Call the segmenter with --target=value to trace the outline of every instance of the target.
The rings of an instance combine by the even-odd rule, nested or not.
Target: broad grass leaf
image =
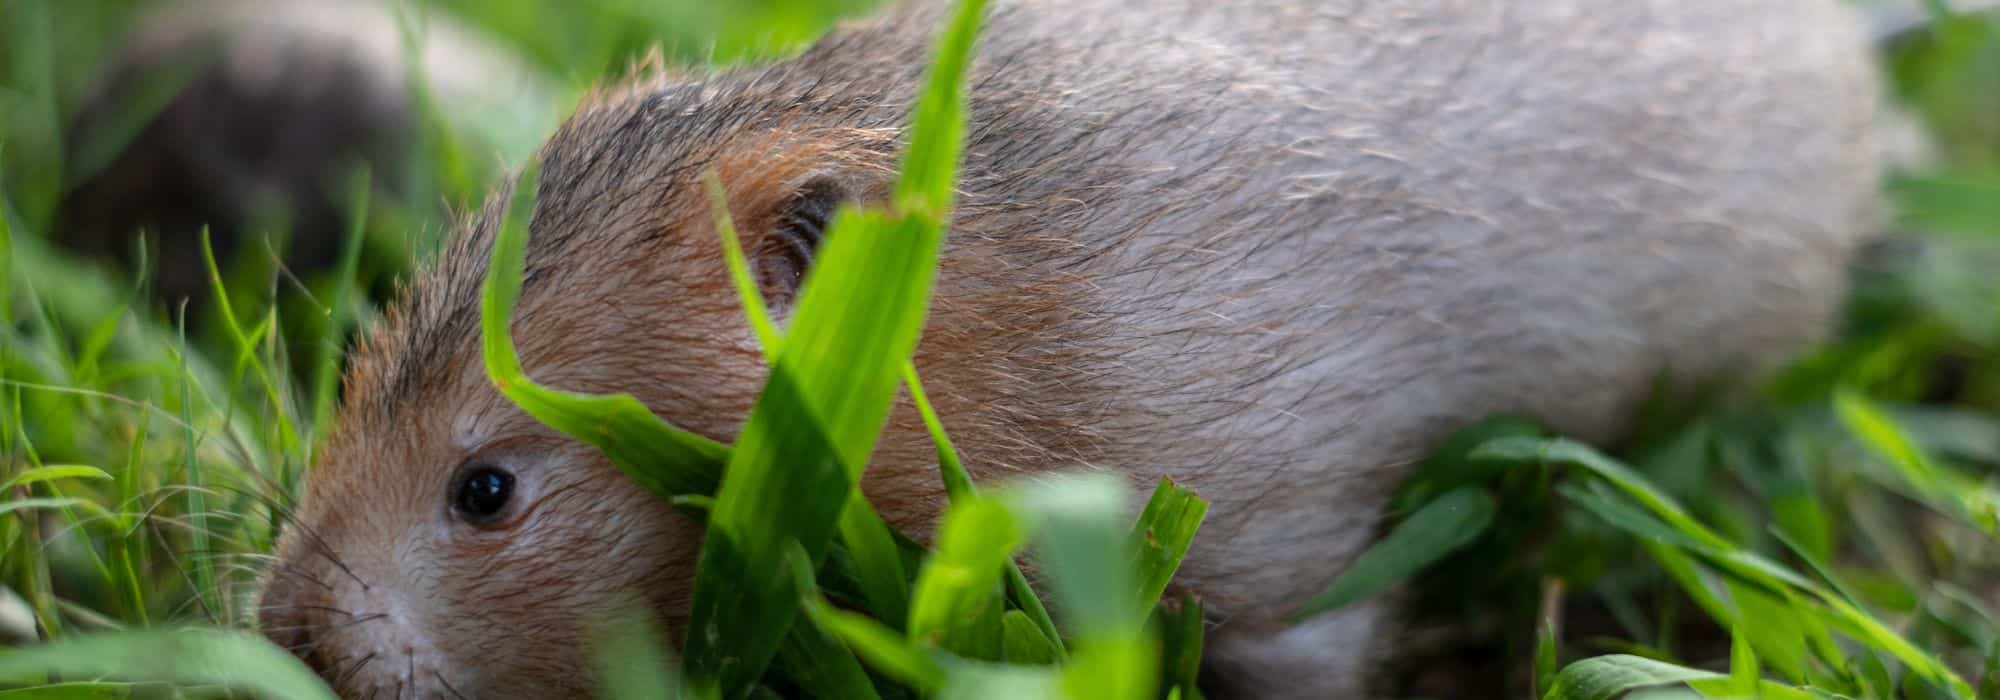
[[[1009,665],[967,664],[954,665],[948,675],[945,684],[936,695],[937,700],[1016,700],[1024,698],[1052,699],[1064,697],[1061,673],[1053,668]]]
[[[840,536],[847,549],[849,568],[858,582],[871,612],[891,625],[901,625],[908,613],[910,593],[900,551],[893,533],[866,498],[857,491],[852,494],[838,521]],[[724,186],[711,168],[703,177],[724,249],[724,256],[746,317],[763,350],[767,363],[776,364],[783,337],[770,318],[741,246],[728,206]]]
[[[610,700],[673,700],[687,696],[678,673],[674,657],[651,616],[643,609],[631,609],[596,626],[591,641],[591,654],[600,697]]]
[[[912,351],[924,316],[941,230],[916,219],[846,211],[837,216],[821,257],[803,291],[777,362],[737,442],[711,515],[698,567],[686,652],[691,677],[716,678],[729,698],[760,676],[796,612],[789,578],[768,576],[782,567],[784,543],[796,540],[815,562],[823,555],[896,395],[900,368]]]
[[[893,213],[843,211],[837,214],[805,283],[769,379],[740,435],[715,503],[697,570],[686,651],[689,672],[699,685],[712,682],[731,698],[760,676],[797,611],[792,579],[766,575],[783,567],[787,547],[797,545],[813,563],[824,555],[831,533],[879,433],[922,324],[957,173],[957,161],[965,125],[964,78],[985,5],[978,0],[964,0],[949,21],[916,108]]]
[[[1714,673],[1631,655],[1608,655],[1581,660],[1571,664],[1558,673],[1542,696],[1543,700],[1615,700],[1634,690],[1650,687],[1683,684],[1692,681],[1723,677]]]
[[[1497,506],[1492,497],[1479,488],[1467,486],[1449,491],[1410,515],[1389,534],[1358,557],[1326,591],[1314,597],[1293,618],[1302,619],[1361,600],[1406,579],[1426,566],[1471,543],[1491,524]]]
[[[39,683],[50,673],[72,678],[114,678],[130,681],[156,681],[177,684],[220,684],[266,697],[308,700],[335,697],[312,671],[291,654],[246,631],[195,628],[180,630],[141,630],[101,633],[67,638],[42,644],[0,651],[0,683],[16,684]]]

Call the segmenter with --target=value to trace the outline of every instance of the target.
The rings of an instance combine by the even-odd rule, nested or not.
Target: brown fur
[[[1177,581],[1208,598],[1217,623],[1211,653],[1219,694],[1336,697],[1358,694],[1388,631],[1379,605],[1362,605],[1290,630],[1275,622],[1338,572],[1370,540],[1385,493],[1442,433],[1491,412],[1529,412],[1583,437],[1613,438],[1657,377],[1704,382],[1756,371],[1818,333],[1841,289],[1841,263],[1872,215],[1874,82],[1857,26],[1829,0],[1546,0],[1542,2],[1160,2],[1141,8],[1107,0],[997,2],[973,76],[964,179],[917,364],[977,480],[1095,465],[1128,472],[1137,486],[1173,476],[1208,495],[1215,507]],[[499,212],[494,203],[417,278],[399,306],[357,352],[339,426],[311,476],[264,602],[266,623],[351,695],[382,689],[546,697],[584,690],[582,624],[639,596],[670,627],[683,615],[698,530],[586,450],[521,415],[486,383],[477,348],[477,297]],[[831,35],[800,57],[768,67],[640,81],[597,97],[543,148],[524,288],[513,331],[531,376],[574,392],[629,392],[678,426],[728,441],[762,385],[763,363],[725,272],[700,175],[714,167],[752,251],[800,189],[824,180],[862,201],[883,197],[940,2],[913,2]],[[899,405],[872,459],[863,487],[893,525],[926,534],[942,501],[932,450],[912,410]],[[450,476],[481,454],[516,472],[529,513],[484,530],[451,517]]]

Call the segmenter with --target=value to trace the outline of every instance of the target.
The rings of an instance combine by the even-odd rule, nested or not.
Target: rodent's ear
[[[751,253],[751,262],[766,300],[774,305],[787,305],[794,299],[836,210],[843,204],[857,199],[841,182],[831,177],[813,177],[798,186],[770,217],[763,219],[771,223]]]

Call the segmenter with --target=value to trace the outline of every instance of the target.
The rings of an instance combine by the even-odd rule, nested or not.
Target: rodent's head
[[[479,342],[479,297],[504,193],[419,274],[384,323],[372,329],[352,361],[336,430],[310,473],[257,605],[264,633],[308,661],[346,696],[413,691],[427,697],[574,696],[587,689],[591,627],[611,616],[643,611],[673,630],[685,609],[700,528],[616,471],[600,453],[539,424],[497,393],[484,372]],[[543,150],[523,288],[512,326],[524,367],[537,382],[571,391],[631,394],[679,427],[726,442],[734,436],[765,378],[763,360],[729,279],[702,177],[712,168],[722,182],[738,229],[773,311],[782,318],[829,217],[841,202],[876,199],[888,183],[893,130],[813,126],[778,113],[737,112],[701,87],[656,87],[597,102],[581,111]]]
[[[502,193],[423,270],[352,358],[337,426],[308,477],[258,604],[265,634],[296,651],[349,696],[412,689],[425,696],[574,696],[587,688],[592,621],[641,607],[678,639],[701,535],[697,525],[616,471],[599,453],[540,424],[499,395],[484,373],[478,335],[480,289],[507,193]],[[901,131],[924,60],[927,19],[904,17],[907,27],[831,35],[793,62],[700,80],[660,80],[590,100],[542,150],[522,288],[511,327],[525,371],[539,383],[568,391],[631,394],[672,424],[719,441],[732,442],[767,376],[764,361],[729,278],[703,175],[715,171],[772,313],[782,324],[827,219],[841,202],[882,203],[892,186]],[[1103,343],[1084,342],[1110,318],[1087,264],[1114,241],[1087,246],[1058,232],[1103,220],[1103,203],[1120,192],[1081,125],[1046,130],[1021,115],[1045,107],[1039,73],[1027,67],[1022,88],[983,81],[973,109],[986,117],[966,135],[966,170],[916,361],[946,426],[983,479],[1094,462],[1131,447],[1106,426],[1133,424],[1117,371],[1143,363]],[[899,403],[874,451],[861,486],[890,525],[923,539],[944,498],[933,447],[916,411]]]

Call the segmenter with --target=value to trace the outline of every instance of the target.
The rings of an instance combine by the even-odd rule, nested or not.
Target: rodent
[[[1844,289],[1843,265],[1877,220],[1875,189],[1884,158],[1874,130],[1880,88],[1863,23],[1834,0],[1437,0],[1426,2],[1003,0],[991,8],[972,75],[964,176],[916,364],[975,477],[983,482],[1096,464],[1125,472],[1137,487],[1171,476],[1214,503],[1175,584],[1203,595],[1215,622],[1207,647],[1215,697],[1360,697],[1394,630],[1382,604],[1356,605],[1291,628],[1280,622],[1366,548],[1403,469],[1448,431],[1491,413],[1526,413],[1581,439],[1612,440],[1662,376],[1674,387],[1753,376],[1823,333]],[[353,355],[338,424],[312,471],[259,602],[262,626],[349,695],[569,697],[589,690],[583,622],[639,599],[678,637],[700,530],[618,473],[599,454],[540,425],[499,396],[482,370],[477,303],[504,191],[428,265]],[[831,33],[799,56],[767,66],[641,78],[591,98],[541,151],[525,286],[513,327],[529,375],[567,391],[632,393],[669,422],[718,440],[731,440],[761,385],[765,367],[726,273],[700,176],[717,172],[764,289],[781,317],[835,204],[883,200],[943,1],[904,2]],[[864,489],[892,525],[923,536],[944,502],[931,446],[912,409],[899,404],[864,476]]]

